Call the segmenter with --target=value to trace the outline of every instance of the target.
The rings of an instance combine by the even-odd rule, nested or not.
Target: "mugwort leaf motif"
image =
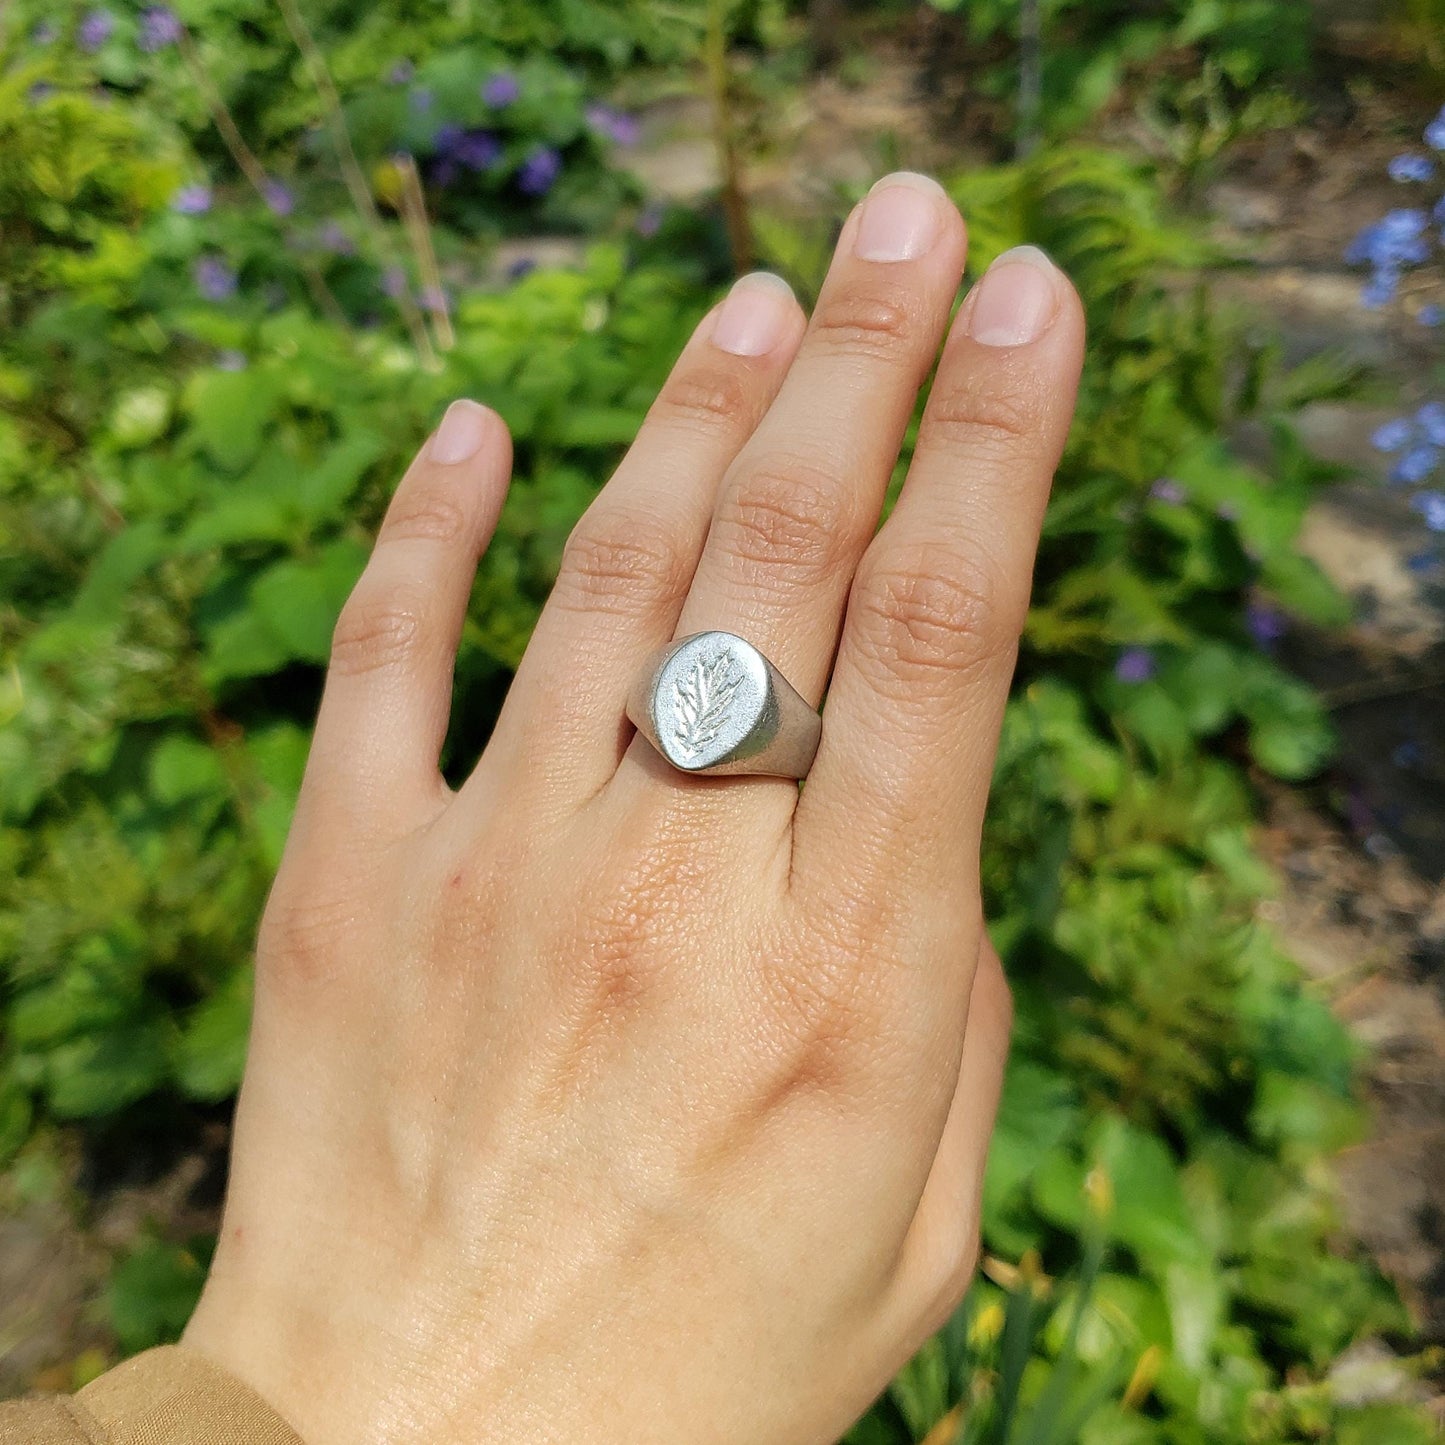
[[[732,655],[724,650],[709,661],[698,656],[683,676],[676,682],[674,690],[674,738],[682,758],[689,761],[712,744],[726,721],[734,698],[744,676],[736,668]]]

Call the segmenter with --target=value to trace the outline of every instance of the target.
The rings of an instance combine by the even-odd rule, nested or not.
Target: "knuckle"
[[[849,546],[852,527],[846,513],[843,490],[835,478],[814,465],[791,457],[771,458],[748,470],[727,492],[721,504],[716,529],[726,553],[765,568],[786,567],[791,577],[817,577],[839,563]]]
[[[683,551],[674,530],[653,514],[641,509],[614,504],[593,505],[576,525],[565,546],[554,594],[566,606],[585,611],[610,610],[623,613],[638,611],[663,598],[680,594],[687,585]]]
[[[966,671],[988,663],[1012,651],[1018,632],[1009,622],[1018,605],[1011,598],[1017,587],[1000,575],[1000,569],[979,551],[965,552],[954,547],[928,546],[874,564],[855,586],[854,613],[864,654],[885,675],[895,675],[913,685],[934,673]]]
[[[705,431],[738,426],[749,418],[753,410],[749,389],[736,372],[723,367],[698,366],[677,372],[666,382],[653,405],[652,416],[690,431]]]
[[[330,893],[300,895],[278,890],[269,902],[260,924],[256,953],[258,969],[270,979],[308,986],[326,982],[342,972],[349,953],[355,909],[347,899]]]
[[[867,358],[892,358],[914,339],[919,328],[908,306],[887,296],[844,291],[820,300],[813,316],[813,336],[823,345],[846,355]]]
[[[935,448],[949,452],[965,452],[974,458],[982,450],[1017,451],[1021,446],[1032,445],[1041,427],[1041,408],[1034,389],[1014,383],[1006,371],[985,374],[976,368],[965,368],[963,374],[934,387],[925,415],[919,444],[921,449]]]
[[[427,610],[426,600],[415,588],[392,588],[382,594],[362,583],[342,608],[333,632],[331,652],[331,670],[340,675],[359,675],[395,665],[415,651],[424,633]]]
[[[463,539],[471,529],[467,511],[454,499],[444,494],[438,488],[418,488],[414,493],[397,497],[384,523],[380,539],[384,542],[403,540],[419,540],[451,543]]]

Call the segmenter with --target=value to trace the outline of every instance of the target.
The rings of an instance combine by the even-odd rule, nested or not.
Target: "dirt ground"
[[[1433,354],[1430,333],[1395,314],[1369,314],[1358,305],[1360,278],[1341,259],[1355,231],[1401,201],[1383,169],[1427,117],[1407,96],[1355,97],[1349,105],[1322,104],[1317,122],[1244,145],[1204,194],[1199,221],[1251,263],[1216,277],[1219,295],[1252,308],[1282,336],[1291,360],[1335,351],[1373,367],[1376,393],[1363,401],[1315,406],[1302,420],[1314,448],[1359,472],[1326,493],[1311,515],[1301,546],[1356,600],[1357,621],[1339,635],[1297,630],[1282,641],[1284,659],[1329,698],[1343,746],[1329,777],[1307,790],[1267,788],[1263,824],[1265,850],[1280,870],[1281,892],[1264,913],[1370,1052],[1365,1086],[1373,1117],[1372,1135],[1337,1162],[1345,1234],[1362,1242],[1397,1283],[1429,1342],[1445,1343],[1445,588],[1407,564],[1423,544],[1419,519],[1381,486],[1382,464],[1367,442],[1374,425],[1422,398]],[[74,1151],[59,1172],[32,1171],[0,1178],[0,1397],[33,1384],[63,1388],[102,1363],[111,1344],[96,1301],[111,1253],[156,1218],[174,1239],[211,1224],[226,1128],[216,1119],[190,1115],[172,1122],[188,1147],[125,1161],[85,1159]],[[956,100],[928,83],[918,44],[873,52],[853,85],[820,78],[769,119],[770,145],[749,167],[749,184],[761,202],[799,211],[898,163],[920,169],[957,164]],[[717,183],[706,115],[697,100],[683,96],[651,104],[634,168],[657,193],[689,201]],[[1359,43],[1349,7],[1342,7],[1341,65]],[[530,243],[513,249],[566,259],[567,245]],[[1125,113],[1104,122],[1116,139],[1128,138],[1130,120]]]

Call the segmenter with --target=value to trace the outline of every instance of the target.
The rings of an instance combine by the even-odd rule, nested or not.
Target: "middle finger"
[[[677,636],[717,628],[738,633],[767,654],[801,693],[816,704],[823,694],[854,569],[877,523],[882,501],[921,384],[934,360],[962,274],[967,243],[962,219],[939,185],[926,177],[901,172],[881,180],[844,224],[833,262],[797,357],[771,407],[727,471],[700,561],[679,621]],[[638,739],[627,764],[649,745]]]

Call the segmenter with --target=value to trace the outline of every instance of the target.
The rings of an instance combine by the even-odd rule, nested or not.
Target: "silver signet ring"
[[[678,770],[695,774],[769,775],[802,779],[811,767],[821,736],[821,717],[758,649],[742,638],[724,631],[708,631],[674,642],[651,657],[628,695],[627,716],[660,754]]]

